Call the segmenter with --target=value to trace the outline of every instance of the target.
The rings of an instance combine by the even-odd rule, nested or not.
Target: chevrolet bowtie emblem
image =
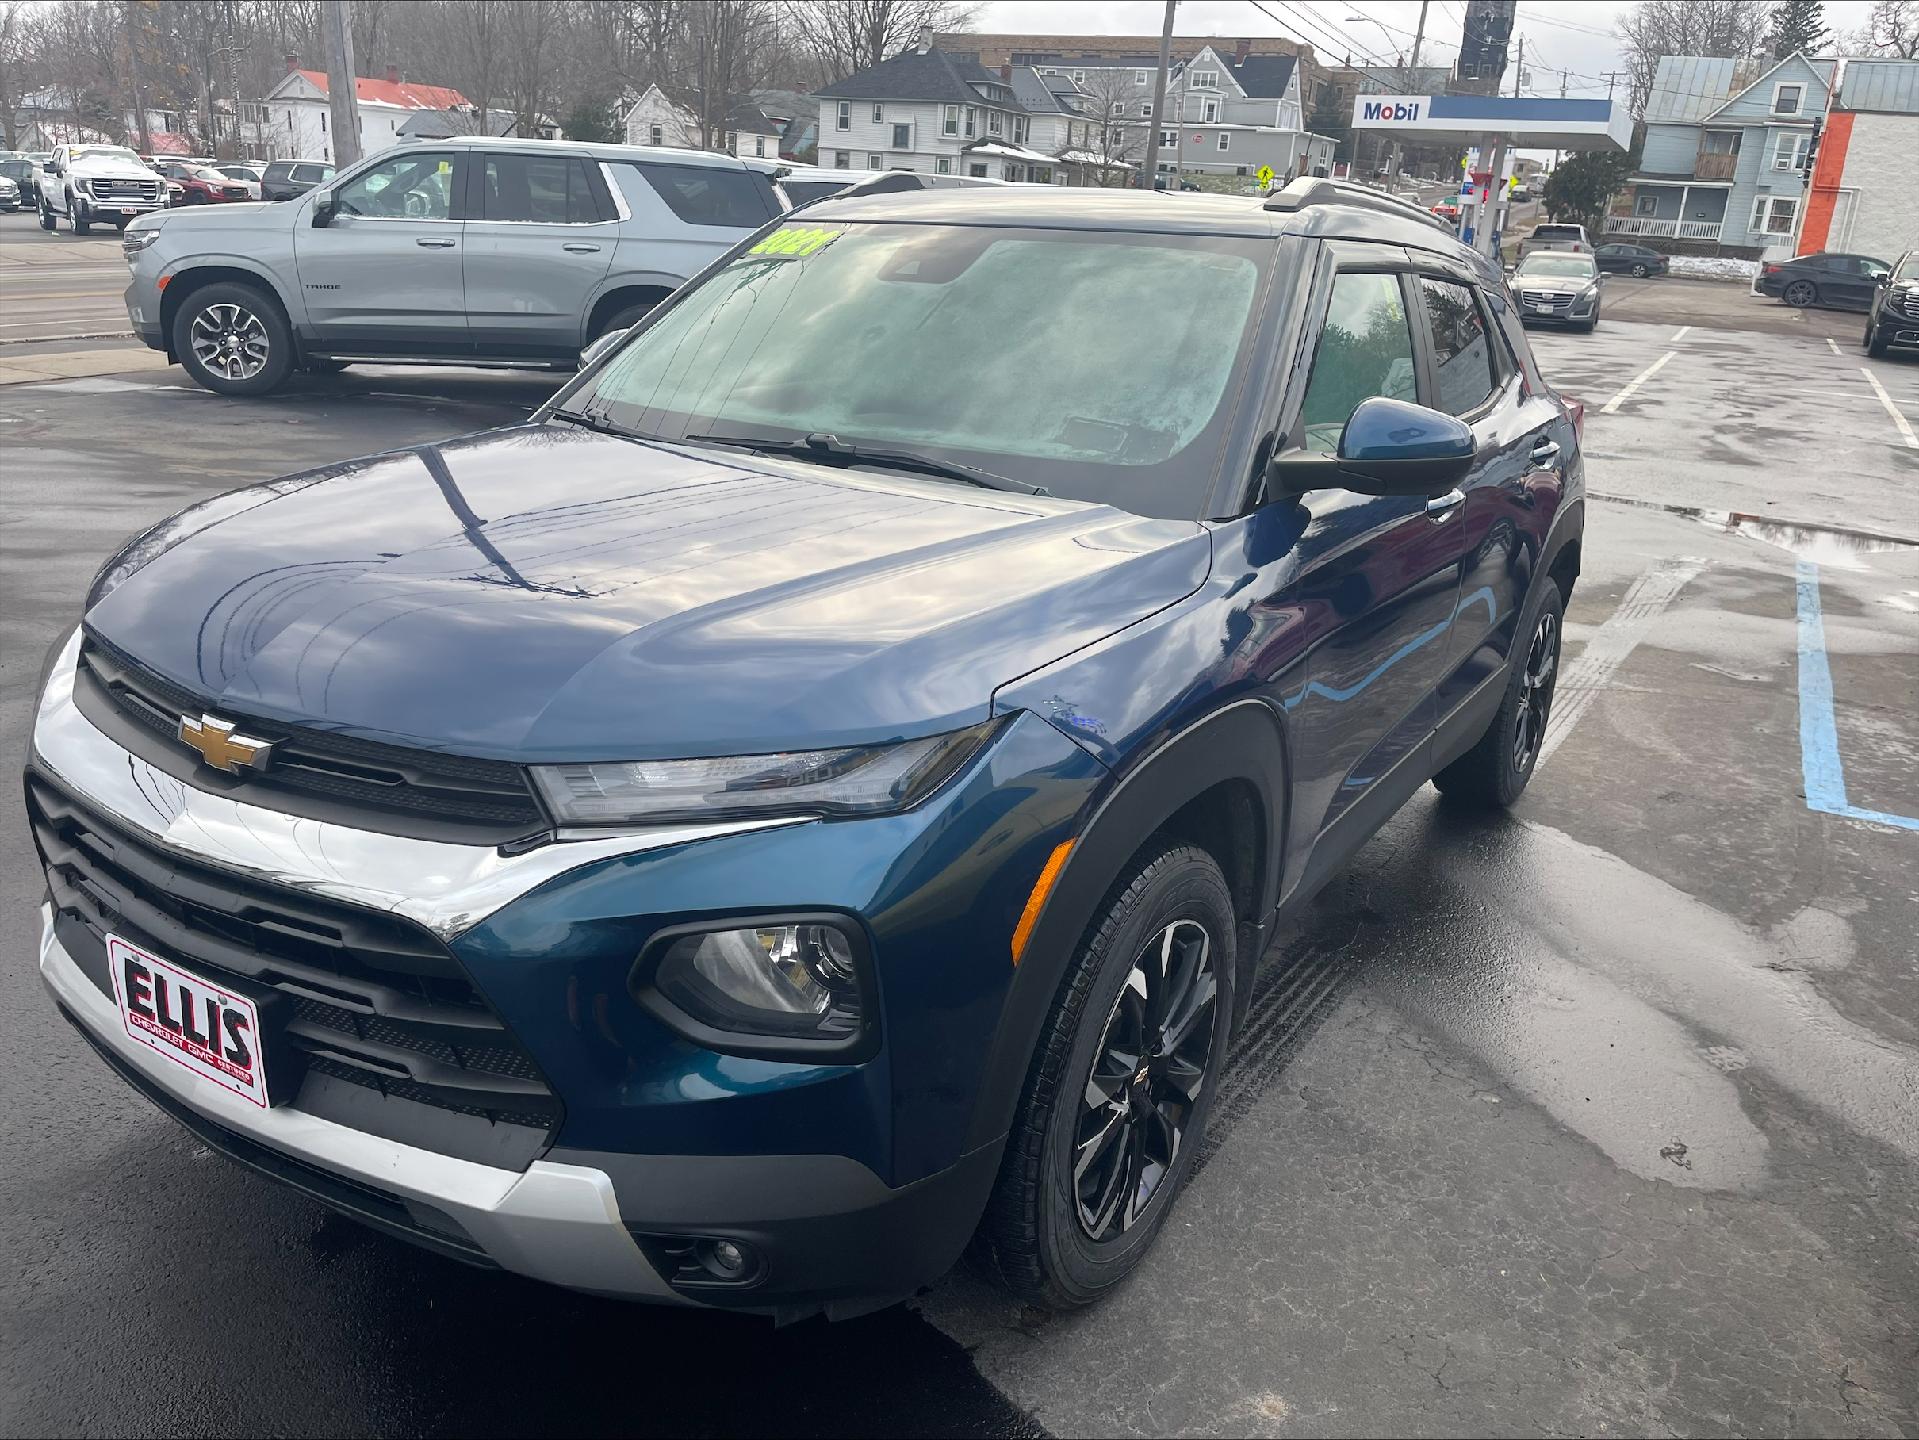
[[[209,715],[203,715],[196,721],[184,716],[179,722],[178,735],[180,740],[200,753],[207,764],[226,773],[237,774],[244,768],[262,770],[266,768],[272,751],[272,742],[257,740],[237,734],[232,724]]]

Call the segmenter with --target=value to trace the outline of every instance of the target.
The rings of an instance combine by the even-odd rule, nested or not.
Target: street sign
[[[1274,178],[1274,173],[1270,165],[1263,165],[1255,172],[1255,179],[1262,188],[1270,187]]]

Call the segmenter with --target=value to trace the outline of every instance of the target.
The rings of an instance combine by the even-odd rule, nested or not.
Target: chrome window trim
[[[632,219],[632,212],[608,161],[597,161],[604,182],[615,204],[617,222]]]
[[[38,704],[32,743],[37,762],[89,803],[154,842],[261,881],[400,915],[449,941],[541,884],[596,861],[711,838],[809,822],[806,816],[669,825],[557,840],[520,854],[502,855],[496,848],[389,835],[267,809],[191,787],[122,748],[81,715],[72,697],[81,634],[76,627],[52,668]]]

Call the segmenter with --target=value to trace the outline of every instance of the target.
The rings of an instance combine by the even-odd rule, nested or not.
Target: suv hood
[[[639,442],[559,426],[532,425],[371,458],[218,496],[137,539],[111,568],[124,577],[86,615],[91,632],[224,713],[311,725],[381,741],[518,761],[718,755],[872,742],[960,727],[987,718],[995,688],[1194,593],[1211,567],[1211,536],[1198,522],[1146,519],[1102,506],[976,490],[947,482]]]
[[[111,156],[75,159],[67,168],[67,175],[106,178],[160,179],[164,182],[164,177],[145,165]]]

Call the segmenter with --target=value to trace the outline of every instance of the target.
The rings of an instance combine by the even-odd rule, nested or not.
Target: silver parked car
[[[356,361],[570,368],[595,337],[632,324],[711,260],[782,211],[769,180],[729,156],[665,149],[469,137],[406,146],[372,157],[286,204],[196,207],[145,217],[128,230],[123,243],[133,274],[125,297],[133,327],[144,342],[182,364],[200,385],[223,394],[256,395],[273,390],[297,369],[331,371]]]

